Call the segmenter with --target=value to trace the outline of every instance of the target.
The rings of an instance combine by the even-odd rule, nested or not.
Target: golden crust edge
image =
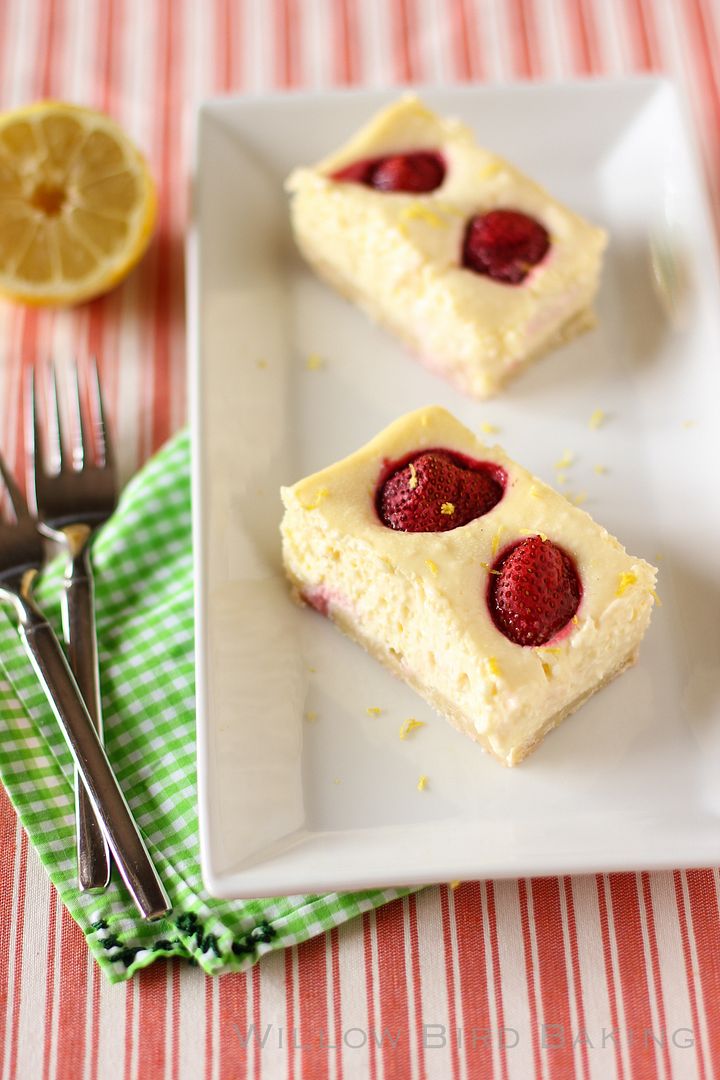
[[[487,739],[474,726],[470,720],[457,710],[447,698],[434,692],[405,670],[400,662],[388,653],[372,644],[359,633],[356,625],[341,609],[334,607],[327,616],[348,638],[361,647],[387,670],[411,688],[444,719],[462,734],[466,735],[479,745],[481,749],[507,768],[512,768],[524,761],[539,745],[549,733],[576,711],[595,694],[636,663],[639,652],[639,646],[634,647],[630,654],[623,658],[620,664],[594,686],[585,691],[559,711],[548,718],[539,730],[535,731],[529,739],[505,757],[498,754]],[[291,587],[292,598],[301,607],[309,607],[302,595],[304,585],[286,565],[285,571]]]

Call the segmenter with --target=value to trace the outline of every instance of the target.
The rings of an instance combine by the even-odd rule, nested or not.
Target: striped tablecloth
[[[98,975],[76,928],[65,915],[3,796],[0,800],[0,1075],[3,1080],[61,1080],[266,1077],[349,1078],[541,1078],[710,1077],[720,1072],[720,934],[717,870],[486,883],[427,889],[301,947],[267,959],[248,974],[213,980],[177,963],[159,964],[127,986],[111,988]],[[33,312],[0,304],[0,442],[20,455],[19,392],[23,365],[37,356],[97,351],[120,438],[121,462],[126,476],[185,419],[183,233],[187,207],[187,164],[193,102],[205,94],[284,87],[424,81],[541,79],[664,70],[684,84],[695,113],[717,220],[720,122],[720,7],[710,0],[0,0],[0,105],[4,108],[44,96],[71,99],[109,110],[147,150],[161,190],[159,230],[151,252],[131,279],[109,297],[73,312]]]

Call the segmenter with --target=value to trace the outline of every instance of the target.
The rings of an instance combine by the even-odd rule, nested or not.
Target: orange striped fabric
[[[187,966],[157,964],[128,985],[111,986],[99,977],[75,925],[67,917],[0,793],[0,1080],[140,1080],[281,1078],[399,1080],[515,1080],[708,1079],[720,1073],[720,911],[718,870],[638,874],[441,886],[402,900],[282,955],[270,955],[249,973],[210,980]],[[447,80],[511,80],[665,70],[684,84],[693,108],[716,217],[720,224],[720,7],[709,0],[37,0],[0,0],[0,105],[4,108],[45,95],[84,102],[109,110],[147,150],[162,193],[159,230],[150,253],[129,281],[111,295],[74,312],[32,312],[0,304],[2,387],[0,442],[20,456],[19,403],[23,367],[36,356],[98,352],[127,476],[185,419],[182,231],[187,207],[188,138],[192,104],[204,94],[286,87]]]

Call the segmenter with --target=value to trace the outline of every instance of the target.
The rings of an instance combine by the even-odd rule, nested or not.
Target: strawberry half
[[[550,541],[537,536],[531,536],[514,546],[499,559],[494,568],[499,574],[491,573],[488,591],[489,609],[496,626],[510,641],[523,646],[539,646],[545,644],[567,625],[578,609],[582,593],[582,588],[575,566],[569,555]]]
[[[396,155],[385,158],[374,169],[370,185],[377,190],[393,192],[426,193],[435,190],[442,184],[445,174],[445,168],[441,158],[435,152],[415,152],[415,153]]]
[[[498,209],[471,218],[466,229],[462,257],[463,266],[477,273],[507,284],[520,284],[526,277],[530,269],[544,258],[550,246],[549,234],[542,224],[521,212],[512,210]]]
[[[347,182],[354,182],[370,186],[373,171],[375,167],[375,163],[374,159],[364,159],[352,163],[332,173],[330,178],[336,181]]]
[[[445,165],[441,156],[433,151],[417,151],[402,154],[390,155],[379,158],[358,160],[333,173],[331,179],[338,181],[359,183],[377,190],[387,192],[425,193],[435,190],[442,184],[445,176]]]
[[[443,450],[430,450],[406,459],[379,487],[376,502],[379,517],[389,528],[406,532],[444,532],[460,527],[485,514],[499,502],[504,492],[504,474],[502,469],[489,463],[477,462]]]

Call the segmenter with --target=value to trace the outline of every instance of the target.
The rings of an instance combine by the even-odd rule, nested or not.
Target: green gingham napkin
[[[30,838],[68,910],[84,932],[97,961],[112,982],[125,980],[160,956],[185,956],[212,975],[251,966],[263,953],[303,941],[405,892],[398,889],[227,902],[214,901],[205,893],[200,877],[196,805],[193,634],[193,577],[190,516],[189,437],[183,433],[166,446],[126,488],[116,514],[99,535],[94,548],[98,640],[107,751],[174,906],[170,919],[148,924],[138,917],[115,871],[111,885],[102,895],[81,894],[76,887],[72,768],[70,755],[24,652],[9,615],[0,615],[0,776]],[[62,567],[57,563],[45,573],[36,596],[58,630]]]

